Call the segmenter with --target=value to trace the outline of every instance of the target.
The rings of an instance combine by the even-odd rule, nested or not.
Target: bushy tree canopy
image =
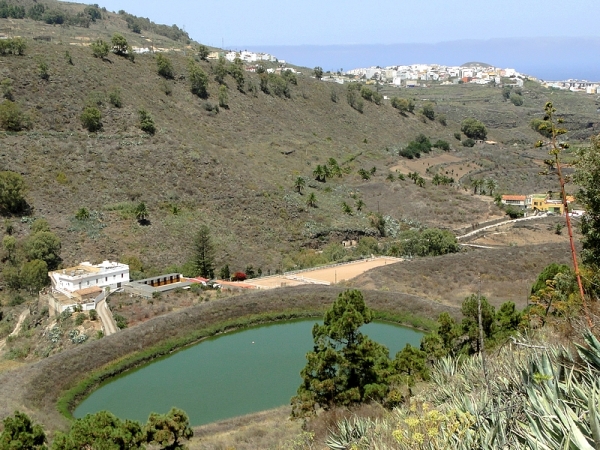
[[[45,444],[46,438],[44,431],[40,425],[34,424],[26,414],[16,411],[13,416],[8,417],[3,420],[4,430],[0,435],[0,450],[41,450],[46,448]]]
[[[52,446],[52,450],[78,450],[86,448],[110,450],[143,449],[146,441],[143,429],[139,423],[128,420],[122,421],[111,413],[106,411],[102,411],[94,414],[88,414],[84,418],[75,420],[68,434],[58,433]]]
[[[37,260],[45,261],[49,270],[55,270],[58,266],[61,260],[60,256],[61,246],[61,241],[54,233],[47,231],[41,231],[30,236],[25,243],[25,250],[27,257],[30,261]]]
[[[159,52],[156,56],[157,69],[159,74],[160,75],[167,79],[172,79],[174,76],[174,72],[172,63],[169,58]]]
[[[582,148],[578,153],[578,158],[576,166],[575,181],[580,187],[577,196],[578,201],[582,203],[586,211],[585,215],[582,218],[581,225],[583,250],[582,255],[583,261],[587,264],[595,266],[596,269],[600,267],[600,136],[596,136],[591,141],[591,146],[587,148]]]
[[[208,98],[208,77],[199,65],[192,61],[190,61],[188,68],[188,77],[190,84],[191,92],[196,95],[202,98]]]
[[[487,135],[487,130],[484,124],[480,121],[474,118],[468,118],[463,120],[461,124],[461,131],[469,138],[476,140],[482,140],[486,139]]]
[[[26,205],[24,197],[25,187],[25,183],[23,177],[18,173],[10,171],[0,172],[0,211],[11,213],[18,213],[22,211]]]

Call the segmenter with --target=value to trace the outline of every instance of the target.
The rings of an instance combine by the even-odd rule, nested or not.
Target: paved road
[[[100,319],[102,323],[104,335],[108,336],[117,332],[118,330],[115,324],[111,311],[107,307],[105,299],[104,299],[97,303],[96,309],[99,315]]]
[[[30,313],[29,308],[26,308],[20,315],[18,319],[17,323],[14,329],[9,335],[8,337],[15,336],[19,333],[21,327],[23,322],[25,319]],[[6,339],[2,339],[4,340],[0,340],[0,352],[3,351],[6,344]]]
[[[507,220],[506,221],[492,224],[493,225],[484,226],[461,236],[457,236],[457,240],[465,239],[466,238],[475,235],[481,231],[488,229],[490,229],[507,224],[538,219],[549,217],[544,214],[536,215],[517,219]]]

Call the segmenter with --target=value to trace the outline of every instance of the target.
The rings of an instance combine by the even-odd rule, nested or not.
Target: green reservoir
[[[110,411],[119,417],[145,422],[151,412],[165,413],[175,406],[187,412],[192,425],[199,425],[288,404],[300,383],[300,372],[306,363],[305,354],[312,349],[312,327],[316,320],[311,319],[265,325],[226,334],[206,340],[111,380],[95,391],[78,406],[74,413],[77,418],[102,410]],[[422,334],[414,330],[387,323],[376,322],[360,327],[363,333],[388,347],[392,357],[408,343],[414,346],[419,345]]]

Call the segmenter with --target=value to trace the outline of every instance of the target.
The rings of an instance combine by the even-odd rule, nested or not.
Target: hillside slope
[[[217,267],[226,263],[242,270],[247,264],[274,272],[282,267],[282,256],[304,247],[320,247],[328,242],[378,233],[369,220],[369,210],[400,220],[417,220],[427,225],[456,229],[503,214],[484,198],[445,186],[418,187],[410,181],[385,181],[390,169],[400,161],[395,150],[424,132],[433,142],[441,138],[451,143],[469,167],[486,170],[513,168],[534,171],[539,167],[530,158],[521,160],[517,149],[499,163],[492,154],[507,155],[503,147],[465,149],[453,138],[465,111],[455,114],[448,108],[448,126],[426,120],[415,114],[401,115],[387,104],[366,103],[362,115],[346,102],[346,87],[317,81],[305,70],[290,87],[290,99],[260,92],[258,75],[246,72],[245,92],[236,91],[234,79],[227,75],[229,108],[207,111],[218,102],[219,84],[213,80],[216,62],[197,62],[209,76],[209,98],[204,100],[190,93],[187,67],[189,58],[196,54],[192,43],[175,41],[150,33],[137,34],[129,30],[121,15],[103,11],[103,19],[90,24],[89,28],[52,26],[28,19],[0,19],[0,27],[27,38],[26,56],[1,56],[1,77],[12,80],[13,99],[31,119],[31,128],[17,133],[1,132],[0,169],[22,173],[29,188],[27,199],[36,217],[45,217],[62,239],[64,263],[138,256],[146,267],[162,268],[188,260],[193,235],[201,224],[210,226],[217,249]],[[168,81],[158,75],[154,54],[137,54],[134,62],[110,53],[106,59],[94,58],[88,44],[98,38],[107,40],[117,30],[133,45],[146,45],[149,40],[175,50],[167,54],[174,66],[175,78]],[[349,174],[321,183],[314,181],[313,169],[334,157]],[[99,133],[90,133],[81,126],[80,116],[86,105],[94,103],[101,110],[103,127]],[[158,130],[152,137],[139,129],[138,109],[148,110]],[[133,217],[132,208],[142,200],[149,209],[150,226],[140,226]],[[75,211],[85,206],[99,219],[82,227],[74,221]],[[342,201],[353,206],[358,198],[365,202],[364,210],[343,214]],[[303,194],[295,193],[294,182],[300,175],[308,182]],[[117,109],[109,101],[109,95],[119,89],[123,107]],[[28,225],[13,220],[18,237],[28,234]],[[377,169],[370,181],[363,181],[356,171]],[[532,143],[536,137],[525,122],[520,129]],[[308,194],[316,193],[317,208],[306,206]],[[47,63],[49,80],[40,78],[40,63]],[[29,36],[52,36],[51,42],[29,40]],[[483,151],[488,165],[477,165]],[[539,181],[539,189],[549,190],[545,181]],[[465,91],[481,97],[482,90]],[[511,178],[504,189],[516,187]],[[498,88],[486,95],[500,95]],[[425,100],[417,98],[417,110]],[[496,131],[490,127],[489,134],[493,139]],[[496,114],[503,115],[502,104]],[[440,99],[437,107],[444,110]]]

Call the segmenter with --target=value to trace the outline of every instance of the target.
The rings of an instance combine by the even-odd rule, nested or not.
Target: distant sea
[[[522,73],[547,81],[574,79],[600,82],[600,37],[580,38],[551,38],[523,38],[451,41],[431,44],[408,43],[402,44],[343,45],[253,46],[238,46],[233,49],[267,52],[292,64],[312,68],[319,65],[326,70],[336,71],[341,69],[348,70],[361,67],[417,64],[422,63],[458,66],[467,62],[483,62],[499,68],[513,68]]]

